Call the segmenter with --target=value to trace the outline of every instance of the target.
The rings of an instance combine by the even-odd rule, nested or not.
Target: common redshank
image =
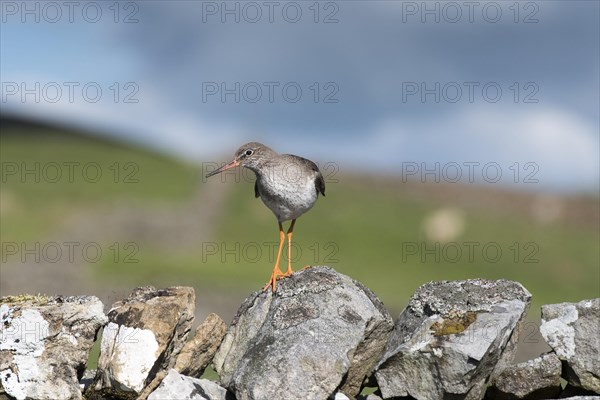
[[[279,154],[270,148],[258,142],[250,142],[240,147],[236,152],[233,160],[219,168],[207,174],[207,178],[238,166],[242,166],[251,170],[255,173],[256,179],[254,189],[256,197],[260,197],[263,202],[276,216],[279,228],[279,246],[276,260],[271,277],[263,290],[271,289],[275,292],[278,279],[288,277],[293,273],[291,265],[291,240],[296,219],[313,207],[317,200],[319,193],[325,196],[325,185],[323,177],[316,164],[309,160],[292,154]],[[286,236],[284,232],[282,223],[291,219],[291,223],[287,231],[288,249],[288,269],[284,274],[279,267],[282,251]]]

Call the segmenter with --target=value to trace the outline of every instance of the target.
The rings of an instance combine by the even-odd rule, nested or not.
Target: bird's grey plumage
[[[295,219],[312,208],[320,194],[325,196],[325,185],[323,177],[316,164],[302,157],[288,154],[281,155],[266,146],[256,142],[251,142],[240,147],[236,152],[235,158],[239,160],[241,165],[254,171],[256,178],[254,187],[255,197],[260,197],[263,202],[275,215],[279,222]]]
[[[325,196],[325,184],[324,179],[317,165],[313,162],[307,159],[297,156],[287,154],[283,156],[296,157],[299,161],[309,165],[311,169],[317,173],[315,179],[315,190],[322,195]],[[260,197],[259,189],[258,184],[258,178],[255,182],[254,187],[255,196],[256,198]]]

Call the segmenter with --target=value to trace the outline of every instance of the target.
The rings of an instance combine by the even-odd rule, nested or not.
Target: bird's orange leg
[[[282,277],[287,277],[292,275],[293,273],[291,266],[291,241],[293,233],[293,229],[295,224],[296,219],[293,219],[289,228],[287,232],[288,246],[288,268],[286,272]]]
[[[265,292],[270,286],[273,292],[277,291],[276,290],[276,284],[277,278],[282,276],[283,274],[279,267],[280,260],[285,239],[285,234],[283,230],[283,227],[281,223],[279,223],[279,231],[280,241],[276,261],[271,277],[269,281],[263,289]]]

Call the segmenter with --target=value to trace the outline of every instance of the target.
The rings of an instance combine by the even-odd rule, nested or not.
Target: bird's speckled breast
[[[313,171],[301,173],[299,168],[289,164],[285,164],[282,166],[274,166],[256,177],[260,196],[265,205],[275,214],[279,222],[295,219],[297,218],[312,208],[316,201],[318,196],[314,181],[317,173]]]

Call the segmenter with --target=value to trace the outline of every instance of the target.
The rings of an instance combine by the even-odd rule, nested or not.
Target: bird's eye
[[[252,155],[253,153],[253,151],[249,149],[245,151],[245,155],[248,156]]]

